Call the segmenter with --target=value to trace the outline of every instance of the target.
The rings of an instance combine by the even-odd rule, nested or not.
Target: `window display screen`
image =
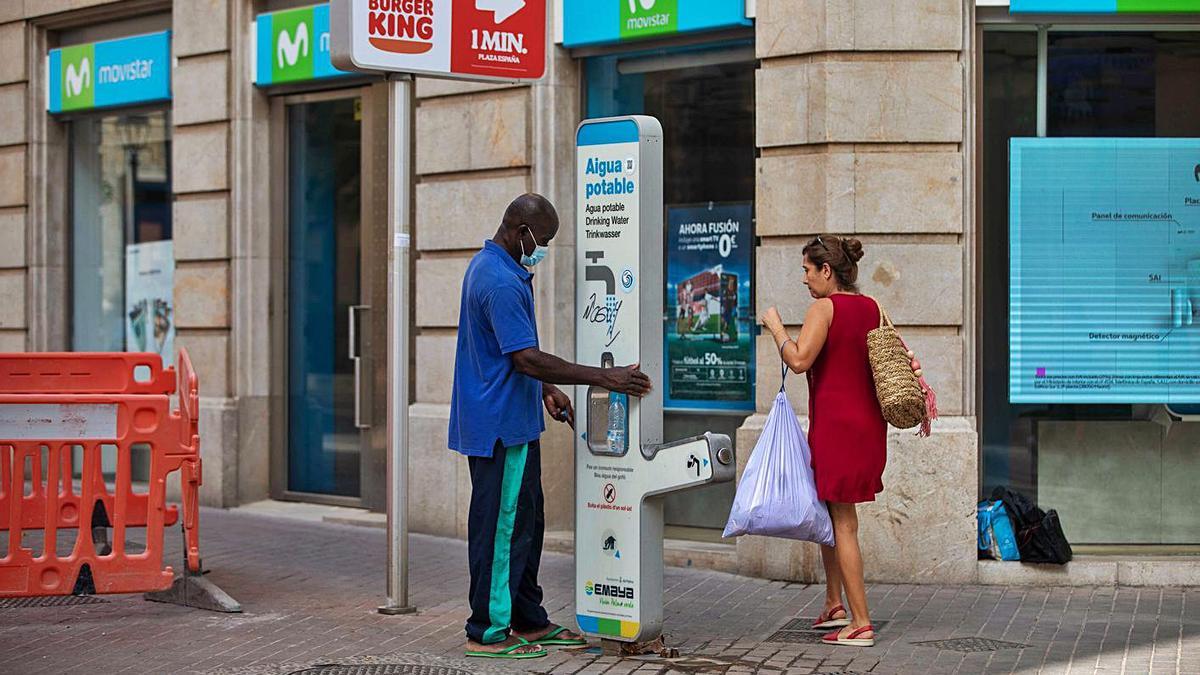
[[[1138,138],[1013,138],[1010,147],[1010,403],[1200,403],[1200,139]]]

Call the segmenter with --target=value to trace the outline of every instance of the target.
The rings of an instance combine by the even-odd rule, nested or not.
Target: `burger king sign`
[[[333,0],[330,15],[333,64],[341,70],[400,72],[471,79],[508,81],[540,78],[544,74],[546,53],[546,0]]]

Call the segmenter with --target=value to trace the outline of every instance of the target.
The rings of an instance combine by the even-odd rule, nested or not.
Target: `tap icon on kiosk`
[[[667,493],[733,480],[737,467],[730,437],[712,433],[664,443],[662,403],[664,280],[661,259],[664,235],[662,126],[647,115],[585,120],[577,129],[576,262],[576,361],[610,369],[615,364],[638,363],[656,384],[644,397],[627,396],[596,386],[576,389],[584,418],[575,445],[576,620],[582,633],[605,640],[642,644],[658,641],[663,630],[663,498]]]

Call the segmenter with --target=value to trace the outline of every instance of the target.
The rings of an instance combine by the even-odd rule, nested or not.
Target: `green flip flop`
[[[531,641],[530,644],[546,646],[582,646],[587,644],[586,639],[574,639],[558,638],[556,637],[568,629],[564,627],[560,626],[539,639]]]
[[[512,646],[503,650],[495,652],[487,651],[466,651],[465,656],[470,657],[500,659],[528,659],[539,658],[547,656],[549,652],[543,649],[535,652],[515,653],[518,649],[532,645],[534,644],[518,637],[519,642]]]

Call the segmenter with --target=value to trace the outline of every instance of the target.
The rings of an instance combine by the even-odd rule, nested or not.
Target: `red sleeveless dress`
[[[819,500],[838,503],[855,503],[872,501],[883,488],[882,477],[886,461],[887,428],[875,391],[867,350],[866,334],[879,326],[879,309],[874,299],[859,295],[836,294],[829,297],[834,305],[834,313],[825,344],[807,375],[810,395],[809,411],[810,425],[808,437],[812,452],[812,464]]]

